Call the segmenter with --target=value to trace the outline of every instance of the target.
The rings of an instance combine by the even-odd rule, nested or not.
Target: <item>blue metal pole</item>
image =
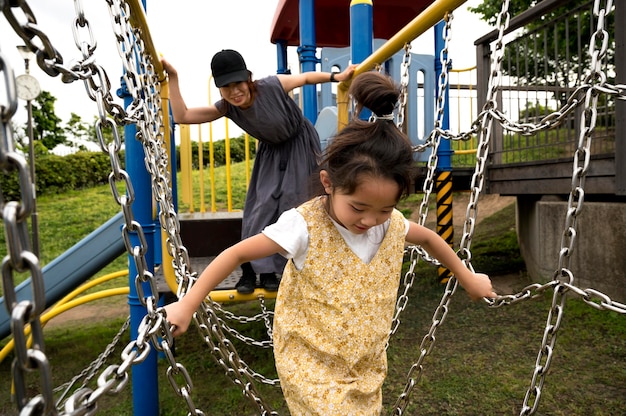
[[[435,25],[434,36],[435,34],[435,78],[437,81],[437,89],[436,87],[437,100],[439,97],[439,90],[438,86],[442,68],[440,57],[445,45],[445,39],[443,39],[445,26],[445,22],[441,21]],[[438,170],[443,171],[451,171],[451,157],[453,153],[451,149],[451,145],[449,140],[442,140],[439,145],[437,154],[438,156]],[[447,84],[444,93],[444,111],[441,128],[445,130],[449,129],[449,89]]]
[[[125,158],[126,170],[130,177],[135,196],[135,200],[132,206],[133,218],[141,225],[147,245],[145,257],[150,272],[154,272],[154,239],[155,227],[152,217],[152,195],[151,178],[145,167],[144,160],[145,156],[142,144],[135,137],[137,129],[135,124],[125,126],[124,130],[125,144]],[[157,354],[153,347],[151,351],[142,363],[132,366],[133,409],[136,416],[159,416],[158,399]],[[129,274],[129,289],[128,302],[130,310],[130,328],[132,341],[137,339],[139,325],[147,313],[146,309],[140,302],[135,284],[135,280],[138,271],[133,257],[129,254],[128,258]],[[125,82],[122,80],[122,87],[118,95],[123,98],[126,107],[132,103],[132,96],[127,92]],[[136,232],[129,232],[131,247],[140,246],[140,240]],[[151,294],[150,286],[143,283],[143,290],[146,297]]]
[[[125,148],[125,160],[126,170],[129,175],[135,195],[135,199],[132,208],[134,220],[138,222],[142,228],[147,246],[144,254],[148,270],[154,274],[154,240],[155,226],[152,216],[152,193],[151,178],[144,164],[145,154],[142,144],[136,138],[137,127],[133,124],[124,127]],[[157,359],[158,355],[153,347],[143,362],[132,366],[133,411],[135,416],[159,416]],[[131,340],[137,340],[139,325],[147,313],[146,309],[139,300],[135,284],[135,280],[138,271],[133,257],[129,253],[129,290],[128,300],[130,311],[130,320]],[[132,98],[123,79],[118,94],[124,101],[125,108],[132,104]],[[129,232],[131,247],[139,246],[141,242],[136,232]],[[147,284],[143,284],[143,291],[146,296],[151,296],[151,287]],[[142,2],[145,11],[146,5],[145,0]]]
[[[320,62],[316,56],[316,40],[315,23],[314,0],[302,0],[299,2],[300,36],[300,46],[298,50],[302,73],[307,72],[312,72],[316,70],[316,64]],[[317,92],[316,85],[305,85],[301,88],[303,101],[303,113],[312,123],[316,123],[318,114],[317,103]]]
[[[372,0],[352,0],[350,4],[350,35],[351,57],[352,63],[360,63],[372,54],[373,50],[373,5]]]
[[[350,35],[351,61],[356,64],[360,63],[372,54],[373,50],[373,5],[372,0],[352,0],[350,4]],[[370,119],[371,111],[365,109],[361,111],[360,118],[364,120]]]
[[[277,54],[277,74],[290,74],[291,72],[287,65],[287,48],[286,41],[282,40],[276,40]]]
[[[454,242],[453,209],[452,172],[451,159],[453,152],[451,148],[450,140],[441,140],[438,147],[438,163],[435,182],[437,213],[437,232],[448,244],[452,249]],[[445,22],[441,21],[435,27],[435,70],[436,80],[439,80],[443,69],[441,62],[441,55],[445,45],[445,40],[443,37],[445,29]],[[443,112],[443,117],[441,121],[441,127],[445,130],[449,129],[449,92],[447,84],[443,94],[444,101]],[[438,270],[439,283],[447,283],[452,274],[447,268],[440,266]],[[439,98],[439,90],[437,86],[437,98]],[[447,62],[447,57],[444,53],[444,61]]]

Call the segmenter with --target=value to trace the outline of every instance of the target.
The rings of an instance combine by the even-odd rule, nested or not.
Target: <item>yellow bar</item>
[[[185,124],[180,124],[180,134],[181,142],[180,146],[181,162],[181,172],[182,194],[182,200],[189,205],[189,212],[194,212],[192,185],[191,158],[191,151],[190,126]]]
[[[469,149],[465,150],[454,150],[454,154],[457,155],[463,155],[472,154],[476,154],[477,149]]]
[[[209,124],[209,175],[210,179],[211,199],[211,212],[216,212],[216,192],[214,170],[214,151],[212,123],[211,121]],[[210,75],[208,83],[208,100],[210,106],[211,104],[211,81],[214,76]]]
[[[170,174],[170,178],[172,178],[171,164],[172,156],[170,151],[171,147],[171,130],[169,112],[169,83],[165,77],[161,84],[161,96],[164,131],[164,141],[166,144],[169,163],[168,164],[168,169]],[[163,273],[167,281],[169,276],[173,281],[175,274],[172,263],[172,257],[169,253],[168,246],[168,241],[165,230],[161,226],[161,237],[162,263]],[[174,289],[171,290],[175,292],[175,280],[174,283]]]
[[[461,69],[450,69],[449,72],[468,72],[473,70],[477,68],[476,66],[474,66],[470,67]]]
[[[228,290],[214,290],[210,292],[209,297],[214,301],[220,303],[238,302],[245,301],[250,301],[257,300],[261,296],[265,298],[265,299],[276,298],[277,292],[269,292],[264,289],[260,288],[256,288],[254,292],[250,294],[242,294],[238,293],[236,289]]]
[[[248,188],[250,180],[250,161],[249,140],[249,134],[246,132],[244,136],[245,156],[245,163],[246,185],[246,190],[248,190]]]
[[[128,286],[104,290],[94,293],[85,295],[77,299],[65,302],[62,304],[54,307],[43,314],[40,318],[41,325],[44,325],[51,319],[68,310],[86,303],[108,297],[128,294],[130,290]],[[5,359],[14,347],[15,339],[11,339],[0,351],[0,363]],[[30,335],[31,331],[30,324],[24,330],[24,335]],[[28,344],[30,346],[33,340],[29,337]]]
[[[150,30],[147,22],[143,5],[139,0],[129,0],[128,2],[131,12],[129,18],[132,25],[137,28],[141,29],[143,43],[148,55],[152,57],[152,63],[154,66],[156,74],[160,81],[165,79],[166,77],[163,67],[161,63],[150,34]]]
[[[200,212],[206,212],[205,202],[204,187],[204,178],[203,157],[203,153],[202,130],[202,124],[198,124],[198,148],[199,170],[199,181],[200,203]]]
[[[227,197],[227,211],[232,213],[232,192],[231,185],[232,187],[231,178],[231,170],[230,147],[230,142],[228,126],[229,128],[228,118],[224,118],[225,122],[225,163],[226,175]]]
[[[214,159],[214,148],[212,128],[212,123],[210,123],[209,156],[209,174],[210,178],[211,200],[211,212],[216,212],[216,191],[215,182]]]

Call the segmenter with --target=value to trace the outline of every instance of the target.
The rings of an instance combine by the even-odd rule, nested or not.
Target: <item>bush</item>
[[[111,165],[109,156],[103,153],[95,152],[80,152],[65,156],[59,156],[51,154],[36,157],[35,164],[36,190],[38,195],[64,191],[72,189],[80,189],[108,183],[108,178],[111,171]],[[21,195],[17,173],[0,176],[0,188],[4,199],[20,199]],[[122,151],[119,156],[122,169],[124,166],[124,155]]]
[[[106,153],[81,151],[74,154],[63,156],[48,154],[37,155],[35,162],[36,190],[38,195],[86,188],[108,183],[108,178],[111,171],[110,157]],[[21,199],[20,183],[17,172],[8,172],[8,174],[0,175],[0,189],[1,195],[5,200],[16,199]],[[232,163],[240,162],[245,160],[245,140],[243,135],[237,138],[230,139],[230,154]],[[225,162],[225,140],[214,142],[214,150],[215,166],[223,166]],[[198,142],[192,142],[193,168],[198,170]],[[203,163],[205,167],[209,166],[209,144],[203,144]],[[256,144],[254,139],[250,138],[249,143],[250,159],[254,158],[256,151]],[[180,170],[180,149],[178,145],[176,149],[177,159],[177,169]],[[124,170],[125,161],[124,152],[120,151],[119,158]]]

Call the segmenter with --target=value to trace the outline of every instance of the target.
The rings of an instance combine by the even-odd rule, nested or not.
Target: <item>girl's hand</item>
[[[181,335],[186,332],[190,324],[194,311],[189,312],[185,306],[180,302],[182,301],[178,301],[167,305],[164,307],[166,315],[166,320],[170,323],[172,335],[175,337]]]
[[[468,279],[464,279],[462,285],[472,300],[478,300],[482,298],[494,298],[498,296],[493,289],[491,282],[489,278],[486,274],[478,273],[473,273]]]

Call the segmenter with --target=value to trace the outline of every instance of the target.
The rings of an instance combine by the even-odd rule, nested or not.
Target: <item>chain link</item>
[[[404,122],[406,109],[406,105],[408,100],[408,91],[407,93],[410,77],[410,73],[409,71],[411,63],[411,44],[405,42],[403,60],[401,64],[400,83],[400,95],[398,99],[398,104],[396,124],[397,128],[401,131],[404,131]]]
[[[597,113],[598,91],[595,87],[596,84],[601,86],[606,83],[606,75],[602,69],[602,61],[605,57],[608,43],[608,35],[605,29],[605,15],[612,9],[612,1],[608,1],[605,6],[600,6],[601,0],[596,0],[594,4],[593,13],[596,20],[595,32],[592,34],[589,49],[591,60],[590,70],[583,82],[592,86],[586,90],[583,110],[580,115],[580,121],[581,129],[577,148],[574,154],[572,184],[569,195],[564,227],[561,238],[561,248],[559,252],[558,268],[555,272],[554,279],[555,283],[552,304],[547,320],[541,347],[538,354],[530,386],[524,398],[521,415],[530,415],[535,413],[540,402],[541,392],[545,378],[550,369],[551,361],[566,301],[566,293],[573,287],[574,277],[573,273],[570,269],[570,258],[577,238],[576,225],[577,218],[582,208],[584,199],[584,180],[589,169],[592,135],[595,126]],[[589,290],[588,295],[597,295],[599,292]],[[587,303],[591,302],[586,296]],[[611,301],[607,298],[604,302]]]
[[[438,158],[437,154],[441,136],[438,132],[442,129],[436,129],[442,125],[445,112],[445,94],[448,84],[448,72],[450,63],[448,59],[448,48],[451,35],[451,22],[453,18],[452,13],[446,13],[445,24],[443,31],[444,45],[440,53],[441,73],[439,77],[437,108],[437,115],[434,128],[423,147],[432,147],[428,162],[428,168],[423,188],[424,195],[419,209],[418,222],[422,227],[425,223],[428,211],[428,202],[434,186]],[[411,367],[407,375],[407,381],[403,392],[398,398],[392,411],[393,415],[401,415],[408,404],[411,392],[421,376],[422,367],[421,363],[429,352],[434,342],[434,333],[447,314],[447,304],[456,286],[456,282],[451,287],[450,279],[440,305],[434,315],[442,314],[441,319],[433,317],[433,322],[429,332],[422,341],[420,348],[421,352],[417,362]],[[407,295],[408,289],[412,286],[414,278],[414,268],[421,257],[435,264],[440,264],[430,257],[422,247],[409,247],[411,261],[410,270],[405,274],[404,292],[400,295],[396,305],[396,312],[393,319],[391,333],[395,333],[400,322],[399,316],[408,301]],[[414,151],[419,151],[420,149],[414,147]],[[426,348],[427,343],[432,344]]]
[[[152,177],[153,194],[160,206],[159,219],[167,237],[166,245],[179,284],[177,294],[183,297],[198,276],[191,271],[188,253],[180,238],[180,227],[172,199],[167,153],[163,145],[164,133],[159,81],[149,54],[145,50],[142,30],[131,25],[130,16],[137,4],[119,0],[107,0],[118,49],[124,68],[124,81],[133,102],[125,109],[114,101],[107,73],[95,60],[96,43],[81,1],[75,0],[74,39],[81,56],[72,66],[65,66],[61,55],[37,25],[37,20],[26,1],[4,2],[2,9],[5,17],[30,50],[36,53],[39,68],[52,77],[61,74],[63,82],[84,81],[88,95],[96,104],[98,115],[95,125],[101,150],[109,155],[112,167],[109,179],[112,194],[124,215],[122,238],[137,268],[135,283],[140,300],[148,312],[139,326],[137,338],[128,343],[120,355],[121,362],[107,367],[97,379],[97,388],[92,390],[84,386],[96,373],[92,368],[86,380],[64,403],[64,414],[86,415],[95,414],[98,400],[105,394],[117,394],[127,385],[129,368],[145,360],[152,346],[163,353],[168,362],[167,377],[173,389],[185,402],[190,414],[204,415],[192,401],[192,383],[188,370],[172,354],[173,340],[165,315],[157,309],[158,290],[145,258],[147,243],[141,225],[134,220],[131,207],[135,196],[129,176],[118,159],[123,140],[117,135],[117,125],[137,124],[137,138],[144,146],[146,167]],[[545,377],[549,369],[563,313],[566,293],[577,295],[591,307],[626,314],[626,306],[595,290],[577,288],[570,267],[570,257],[577,238],[576,221],[584,201],[584,179],[589,169],[591,140],[596,121],[598,96],[602,93],[625,99],[626,85],[606,85],[606,74],[601,70],[609,42],[605,26],[606,14],[612,10],[612,1],[595,0],[593,13],[598,22],[590,42],[591,70],[563,107],[534,124],[513,122],[497,109],[496,92],[500,85],[504,30],[509,25],[508,1],[504,1],[497,20],[499,35],[495,45],[486,103],[470,130],[455,135],[441,128],[448,66],[447,57],[451,15],[446,19],[444,49],[439,57],[442,64],[435,126],[425,144],[413,150],[420,151],[431,148],[418,222],[423,225],[428,211],[428,200],[432,191],[440,137],[464,141],[478,134],[477,158],[459,253],[466,265],[472,270],[470,248],[476,222],[478,197],[482,191],[492,125],[495,120],[506,130],[524,134],[532,134],[558,125],[581,105],[585,107],[580,116],[582,128],[574,158],[572,180],[557,270],[551,283],[529,285],[517,294],[502,296],[485,302],[491,307],[505,306],[541,296],[548,290],[555,291],[530,386],[526,394],[521,414],[532,414],[536,411]],[[16,354],[13,370],[16,402],[23,415],[61,414],[54,401],[50,366],[44,352],[44,340],[40,317],[45,307],[45,293],[39,260],[31,251],[27,222],[34,205],[34,194],[28,167],[23,157],[16,152],[10,122],[18,106],[13,71],[0,51],[0,82],[4,82],[6,106],[0,106],[0,168],[7,174],[14,174],[19,182],[20,198],[6,202],[0,193],[0,210],[7,235],[7,254],[2,262],[2,282],[6,305],[11,315]],[[260,415],[276,415],[256,389],[255,381],[279,387],[278,379],[269,379],[251,369],[238,355],[227,334],[246,343],[265,348],[271,348],[273,313],[260,298],[262,313],[249,317],[238,317],[209,300],[196,312],[194,320],[213,356],[229,377],[256,406]],[[393,409],[393,414],[403,414],[413,389],[421,377],[423,360],[433,349],[436,331],[446,318],[450,301],[457,288],[456,278],[450,278],[432,320],[430,330],[421,340],[419,357],[409,370],[405,387]],[[396,306],[390,336],[396,332],[415,277],[415,266],[420,258],[438,265],[421,247],[408,247],[406,254],[410,262]],[[264,321],[269,341],[257,341],[232,329],[216,312],[240,323]],[[33,300],[16,302],[14,272],[32,274]],[[30,398],[25,379],[26,372],[39,374],[39,393]],[[406,46],[400,81],[408,83],[408,67],[410,63],[410,46]],[[403,128],[406,89],[399,104],[397,126]],[[23,330],[31,325],[33,344],[28,348]],[[112,351],[111,344],[96,363],[98,368]],[[106,144],[104,129],[114,132],[113,141]],[[135,246],[129,239],[134,232],[140,242]],[[153,295],[145,296],[144,283],[149,285]],[[27,20],[20,25],[16,12],[23,14]]]

